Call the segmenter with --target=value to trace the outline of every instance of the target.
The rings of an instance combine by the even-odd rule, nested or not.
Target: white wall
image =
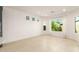
[[[66,37],[72,39],[79,41],[79,33],[75,33],[75,21],[74,17],[79,16],[79,11],[75,11],[71,13],[70,13],[66,16],[62,17],[66,20],[65,28],[66,26]]]
[[[49,20],[50,19],[43,19],[45,18],[41,19],[42,21],[42,34],[46,34],[44,35],[49,34],[49,30],[48,32],[49,28],[49,24],[48,26]],[[46,25],[46,31],[43,31],[43,25]]]
[[[32,16],[32,15],[26,12],[11,8],[7,7],[4,7],[3,12],[3,39],[5,43],[6,43],[19,40],[25,38],[27,38],[35,36],[42,34],[49,34],[55,36],[66,38],[65,37],[67,38],[74,39],[79,41],[79,34],[74,32],[75,30],[75,28],[74,23],[75,25],[74,18],[75,16],[79,16],[79,11],[77,11],[70,13],[62,18],[62,19],[64,23],[64,31],[62,32],[57,32],[51,31],[50,24],[51,19],[43,18],[39,18],[41,19],[38,23],[37,21],[33,21],[29,20],[31,21],[26,21],[26,16],[28,15]],[[43,25],[46,24],[47,28],[47,29],[44,33],[43,29]]]
[[[38,21],[31,21],[33,20],[26,21],[26,16],[30,15],[29,14],[25,12],[15,9],[7,7],[4,7],[3,10],[3,38],[5,43],[6,43],[19,40],[22,39],[31,37],[36,36],[41,34],[41,28],[42,30],[41,25],[41,21],[37,22]]]

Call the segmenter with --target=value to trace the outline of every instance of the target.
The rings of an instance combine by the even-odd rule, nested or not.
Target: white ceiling
[[[79,7],[77,6],[11,6],[11,8],[13,8],[27,12],[34,15],[35,16],[48,17],[57,17],[62,16],[70,12],[72,12],[78,10]]]

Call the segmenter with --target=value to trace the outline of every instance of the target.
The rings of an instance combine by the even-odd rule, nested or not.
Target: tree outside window
[[[61,19],[54,19],[53,21],[52,19],[51,26],[51,30],[54,31],[62,31],[63,29],[62,30],[63,24],[63,23]]]

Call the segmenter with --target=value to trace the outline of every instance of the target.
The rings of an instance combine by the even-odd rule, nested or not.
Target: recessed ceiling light
[[[68,11],[66,9],[62,9],[63,13],[64,12]]]
[[[54,13],[54,11],[50,11],[50,13]]]

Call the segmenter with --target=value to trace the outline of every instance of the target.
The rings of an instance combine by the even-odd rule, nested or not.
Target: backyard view
[[[54,31],[62,31],[62,29],[63,23],[61,19],[54,19],[53,21],[52,19],[51,26],[51,30]]]
[[[75,20],[76,26],[76,30],[75,30],[77,34],[79,31],[79,17],[76,17],[76,22]]]

